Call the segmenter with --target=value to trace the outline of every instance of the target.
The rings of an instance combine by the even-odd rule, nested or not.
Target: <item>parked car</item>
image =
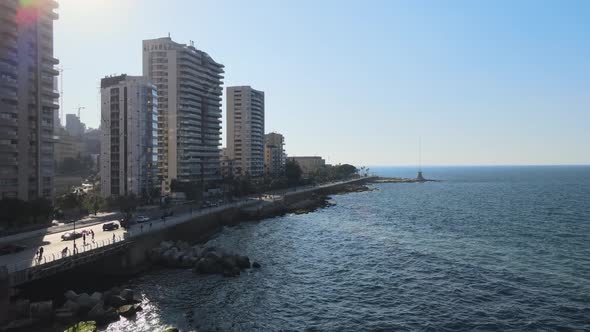
[[[24,250],[28,247],[21,245],[13,244],[9,244],[1,247],[0,248],[0,255],[6,255],[16,253]]]
[[[83,234],[79,232],[75,232],[71,231],[72,232],[67,232],[62,235],[61,237],[63,241],[73,240],[79,238],[83,236]]]
[[[142,223],[146,222],[150,220],[150,218],[146,216],[140,215],[135,218],[135,221],[138,223]]]
[[[116,230],[120,227],[119,226],[116,222],[110,222],[108,223],[104,223],[102,227],[103,231],[109,231]]]

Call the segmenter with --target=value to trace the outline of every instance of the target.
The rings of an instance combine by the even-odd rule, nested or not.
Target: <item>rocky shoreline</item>
[[[54,300],[34,302],[24,299],[17,300],[12,306],[14,320],[4,327],[0,327],[0,331],[76,331],[76,324],[83,324],[85,331],[95,331],[97,326],[104,326],[123,317],[131,317],[141,310],[141,299],[132,289],[121,289],[117,287],[113,287],[102,292],[82,293],[78,294],[72,290],[64,292],[64,300],[61,306],[55,306]],[[199,244],[194,245],[181,241],[162,241],[158,247],[147,250],[146,255],[151,265],[172,268],[192,269],[195,274],[215,274],[227,277],[237,277],[245,270],[261,268],[260,262],[250,261],[249,257],[238,254],[229,253],[220,248],[208,247]],[[271,202],[252,213],[246,210],[242,216],[242,220],[258,220],[291,213],[298,214],[310,213],[318,209],[332,205],[329,200],[329,195],[336,195],[378,190],[365,185],[349,184],[336,188],[332,188],[319,193],[310,193],[308,197],[301,199],[296,199],[291,202]],[[174,331],[173,327],[164,331]]]
[[[137,293],[130,289],[122,289],[114,287],[102,292],[95,291],[91,294],[85,293],[78,294],[71,289],[64,293],[64,302],[61,306],[56,307],[53,300],[34,302],[24,299],[18,300],[13,306],[15,320],[0,329],[2,331],[95,331],[97,326],[104,326],[123,317],[131,317],[142,310],[141,303],[142,299]],[[82,323],[84,329],[75,326]]]
[[[148,255],[151,262],[156,265],[175,268],[192,269],[194,273],[205,274],[220,274],[226,277],[238,277],[243,270],[254,268],[261,268],[260,264],[256,262],[251,263],[249,257],[241,255],[228,253],[221,248],[205,247],[198,245],[191,246],[187,243],[183,241],[164,241],[157,247],[149,251]]]

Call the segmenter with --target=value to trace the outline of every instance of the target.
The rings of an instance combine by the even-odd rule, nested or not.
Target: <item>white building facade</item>
[[[264,92],[256,90],[248,86],[236,86],[227,88],[227,148],[229,158],[234,161],[236,175],[246,175],[257,177],[264,175],[264,148],[265,106]]]
[[[146,77],[121,75],[113,77],[108,77],[101,80],[101,128],[102,132],[101,143],[100,173],[101,177],[101,193],[103,197],[127,195],[133,193],[138,196],[150,196],[159,186],[157,179],[157,89]]]
[[[143,41],[143,74],[157,86],[158,94],[158,161],[159,177],[162,181],[162,189],[164,193],[169,192],[173,180],[190,183],[214,181],[221,179],[220,162],[221,130],[221,103],[224,66],[216,62],[206,53],[197,49],[192,45],[177,44],[168,37]]]

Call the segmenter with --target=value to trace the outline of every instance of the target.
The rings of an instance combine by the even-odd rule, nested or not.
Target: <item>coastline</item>
[[[158,238],[144,244],[140,250],[146,261],[137,268],[132,268],[124,273],[116,275],[92,275],[99,277],[100,283],[91,282],[78,277],[96,273],[102,273],[114,267],[108,267],[108,262],[99,262],[90,267],[86,266],[73,269],[64,274],[53,276],[18,287],[20,296],[16,296],[17,302],[13,302],[11,310],[16,311],[18,299],[25,301],[27,307],[43,303],[57,312],[62,312],[68,308],[64,305],[67,300],[64,294],[73,290],[82,294],[93,294],[99,292],[107,293],[121,285],[153,269],[162,268],[149,261],[148,251],[156,247],[155,243],[160,243]],[[250,210],[247,208],[240,210],[236,216],[232,215],[228,218],[217,218],[202,220],[202,227],[197,227],[198,231],[185,233],[181,229],[177,234],[189,235],[190,239],[184,238],[184,240],[192,244],[203,244],[207,242],[222,230],[224,226],[236,225],[242,222],[256,221],[292,213],[299,214],[310,213],[322,208],[330,206],[329,197],[333,195],[339,195],[377,190],[366,185],[367,179],[358,179],[360,183],[348,183],[331,186],[312,188],[301,193],[296,192],[284,196],[283,200],[277,201],[263,202],[258,208]],[[62,331],[70,325],[35,325],[35,322],[25,322],[31,324],[35,331]],[[182,238],[176,237],[168,229],[165,240],[182,240]],[[78,317],[74,315],[79,321],[89,318],[84,316]],[[49,322],[57,321],[57,317]],[[199,223],[198,219],[192,223]]]

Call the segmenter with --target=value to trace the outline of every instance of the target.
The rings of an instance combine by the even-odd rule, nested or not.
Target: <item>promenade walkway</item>
[[[126,241],[147,233],[154,232],[186,222],[195,218],[233,208],[243,208],[253,206],[263,201],[273,201],[284,196],[302,193],[358,181],[359,179],[342,181],[316,186],[299,187],[288,190],[278,191],[265,194],[258,197],[252,197],[215,207],[200,209],[194,209],[190,206],[184,206],[185,213],[178,213],[163,220],[156,218],[141,224],[134,224],[126,230],[121,228],[113,231],[103,231],[102,226],[105,222],[109,222],[115,214],[104,214],[101,220],[89,220],[85,223],[76,222],[76,231],[94,232],[94,240],[91,235],[86,235],[85,242],[81,237],[74,241],[64,241],[60,238],[64,233],[71,230],[72,226],[68,224],[67,227],[57,226],[54,232],[29,232],[22,234],[10,235],[15,239],[20,239],[37,245],[15,254],[0,256],[0,266],[6,266],[8,272],[12,274],[29,269],[38,269],[46,265],[54,264],[59,260],[71,258],[74,251],[74,243],[78,254],[82,254],[86,257],[94,251],[103,254],[109,247],[118,248]],[[41,258],[36,257],[36,252],[41,245],[45,249]],[[68,254],[63,256],[62,251],[68,247]]]

